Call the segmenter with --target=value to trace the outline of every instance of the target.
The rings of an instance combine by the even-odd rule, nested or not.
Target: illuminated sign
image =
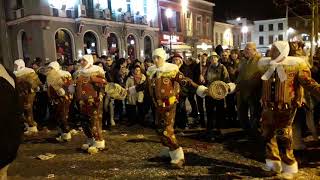
[[[180,39],[179,36],[171,35],[171,37],[170,39],[170,35],[163,35],[163,39],[165,40],[169,40],[167,41],[170,42],[174,43],[179,42]]]
[[[212,48],[212,45],[208,45],[205,43],[200,44],[202,45],[197,45],[197,47],[198,49],[207,50]]]

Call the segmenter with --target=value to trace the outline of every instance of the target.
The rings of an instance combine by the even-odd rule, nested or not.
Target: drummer
[[[220,130],[221,126],[224,121],[225,117],[224,115],[225,111],[224,104],[225,103],[224,99],[219,100],[211,98],[210,96],[206,96],[205,101],[205,105],[207,113],[207,138],[211,140],[214,140],[221,135],[221,131]],[[229,84],[230,80],[229,75],[227,70],[225,66],[219,62],[219,54],[218,56],[216,52],[213,52],[213,53],[209,60],[211,61],[206,74],[205,77],[206,86],[209,87],[210,84],[215,81],[222,81]],[[217,131],[212,131],[215,129]]]

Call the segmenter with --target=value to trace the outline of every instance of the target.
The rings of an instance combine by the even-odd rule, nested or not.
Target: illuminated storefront
[[[73,46],[70,35],[69,34],[66,30],[62,29],[61,29],[57,31],[55,35],[55,40],[56,52],[57,60],[64,64],[68,64],[73,62],[72,47]]]
[[[117,36],[113,33],[110,33],[107,40],[108,46],[108,51],[109,55],[111,55],[115,56],[119,55],[119,45]]]
[[[159,40],[158,1],[156,0],[47,0],[43,1],[24,1],[19,10],[13,1],[7,2],[8,14],[14,12],[15,16],[9,17],[7,22],[9,31],[10,40],[12,40],[13,58],[29,58],[32,60],[38,57],[47,62],[55,60],[60,60],[67,64],[76,61],[85,54],[92,54],[98,57],[102,55],[112,55],[116,57],[122,57],[142,60],[147,56],[151,56],[153,49],[159,47]],[[22,32],[25,29],[26,35]]]
[[[129,35],[127,39],[127,48],[128,58],[132,59],[130,60],[135,60],[136,58],[136,42],[137,44],[135,37],[133,35]]]

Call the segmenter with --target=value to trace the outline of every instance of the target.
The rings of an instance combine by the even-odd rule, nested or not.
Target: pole
[[[288,12],[289,8],[288,5],[288,1],[286,4],[286,19],[287,23],[286,27],[287,27],[285,32],[286,32],[288,42],[289,40],[289,35],[288,30],[289,26],[288,28],[289,24],[288,20],[289,22],[288,17]]]
[[[319,37],[318,37],[319,21],[319,16],[318,18],[319,14],[319,4],[318,0],[315,0],[315,18],[314,16],[315,20],[315,36],[316,48],[320,46],[317,44],[318,42]]]
[[[170,19],[171,18],[167,17],[168,26],[169,36],[169,49],[170,47],[169,52],[169,56],[171,56],[172,50],[172,34],[170,26],[171,22],[170,24]]]
[[[170,31],[170,37],[169,35],[170,39],[169,42],[170,40],[170,47],[169,56],[171,56],[172,50],[172,33]]]
[[[312,0],[312,22],[311,37],[311,41],[310,39],[311,43],[310,56],[309,60],[310,58],[310,62],[309,62],[312,68],[313,64],[313,49],[314,45],[313,40],[314,42],[315,26],[315,1],[318,1],[316,0]]]

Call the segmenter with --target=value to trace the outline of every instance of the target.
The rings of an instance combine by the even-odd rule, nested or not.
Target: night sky
[[[285,17],[285,8],[281,8],[277,7],[273,4],[273,0],[214,0],[214,1],[216,5],[214,14],[217,21],[224,21],[227,19],[239,17],[246,17],[250,20],[259,20]]]

